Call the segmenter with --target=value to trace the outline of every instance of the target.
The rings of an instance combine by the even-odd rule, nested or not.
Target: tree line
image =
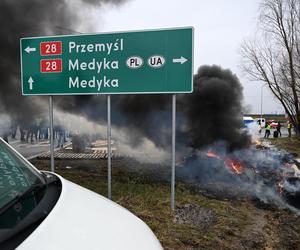
[[[259,9],[258,24],[258,29],[254,38],[250,39],[244,41],[241,48],[242,62],[242,69],[249,75],[252,80],[261,81],[267,85],[273,94],[279,101],[282,105],[298,136],[300,132],[300,108],[299,104],[300,82],[300,0],[263,0],[260,5]]]

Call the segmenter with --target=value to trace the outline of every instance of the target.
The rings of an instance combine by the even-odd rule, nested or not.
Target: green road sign
[[[185,93],[192,92],[193,66],[193,28],[177,28],[160,30],[113,33],[42,37],[22,38],[20,42],[21,58],[21,78],[23,95],[61,95],[94,94],[156,93]]]

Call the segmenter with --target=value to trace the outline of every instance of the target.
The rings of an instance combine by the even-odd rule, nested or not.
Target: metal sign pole
[[[108,156],[107,154],[108,164],[108,198],[111,199],[112,199],[111,185],[111,104],[110,95],[107,95],[107,150]]]
[[[175,208],[175,152],[176,134],[176,96],[174,93],[172,96],[172,165],[171,184],[171,209],[174,210]]]
[[[54,141],[53,130],[53,96],[50,96],[49,101],[49,107],[50,123],[50,147],[51,163],[51,172],[53,172],[55,171],[54,166],[54,144],[53,139]]]

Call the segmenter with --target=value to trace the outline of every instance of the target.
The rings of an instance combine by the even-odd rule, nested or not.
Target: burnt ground
[[[212,195],[199,189],[183,183],[177,183],[176,190],[176,209],[173,213],[170,208],[170,186],[167,181],[169,174],[168,167],[149,165],[142,165],[134,161],[126,159],[113,160],[113,174],[112,190],[113,200],[125,207],[146,222],[156,235],[165,249],[285,249],[300,249],[300,217],[291,211],[280,209],[271,204],[265,204],[256,199],[241,196],[237,198]],[[106,196],[107,192],[107,175],[106,170],[107,164],[106,160],[88,160],[84,161],[68,160],[55,160],[56,172],[65,178],[89,189]],[[50,161],[46,160],[39,160],[35,159],[30,161],[39,169],[49,170]]]

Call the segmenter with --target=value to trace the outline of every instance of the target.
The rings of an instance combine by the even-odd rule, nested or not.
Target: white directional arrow
[[[183,64],[184,63],[188,60],[182,56],[179,58],[175,58],[173,59],[173,63],[179,63]]]
[[[25,50],[29,55],[30,53],[31,52],[37,51],[35,50],[37,49],[33,47],[29,47],[29,46],[25,48]]]
[[[34,81],[32,77],[30,76],[29,80],[28,81],[29,85],[29,89],[32,90],[33,88],[33,83]]]

